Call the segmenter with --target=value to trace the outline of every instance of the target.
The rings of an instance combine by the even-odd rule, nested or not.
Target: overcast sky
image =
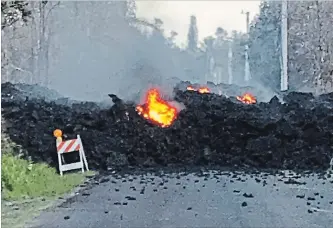
[[[218,26],[222,27],[228,31],[236,30],[241,31],[246,31],[246,20],[245,15],[240,13],[242,10],[250,12],[250,18],[252,19],[254,15],[258,13],[260,1],[239,1],[235,0],[231,1],[177,1],[137,1],[137,16],[151,20],[156,17],[161,19],[164,23],[164,30],[169,31],[174,30],[179,34],[177,42],[178,44],[186,42],[186,37],[188,30],[190,18],[190,15],[195,15],[197,18],[197,23],[199,34],[199,39],[202,40],[203,38],[214,34],[216,29]]]

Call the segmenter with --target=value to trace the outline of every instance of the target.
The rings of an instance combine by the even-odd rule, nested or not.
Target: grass
[[[52,205],[56,198],[72,191],[85,180],[87,175],[92,175],[94,172],[87,172],[83,173],[79,170],[75,173],[65,172],[63,176],[60,176],[56,169],[42,163],[34,163],[31,161],[20,158],[14,151],[19,152],[20,148],[2,135],[1,140],[1,154],[2,158],[1,167],[1,172],[2,210],[2,227],[23,227],[23,224],[35,216],[39,214],[40,211]]]
[[[2,164],[1,168],[2,174],[2,189],[3,198],[7,200],[17,200],[29,198],[58,196],[67,193],[75,187],[82,183],[85,177],[82,173],[72,173],[61,176],[57,173],[56,169],[52,168],[45,164],[34,164],[26,160],[18,158],[8,153],[2,153]]]

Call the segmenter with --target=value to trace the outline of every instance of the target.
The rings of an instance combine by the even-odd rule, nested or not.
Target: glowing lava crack
[[[154,89],[151,89],[147,92],[145,100],[145,104],[136,106],[136,109],[139,115],[143,116],[146,119],[161,127],[167,127],[171,125],[177,117],[177,111],[176,107],[172,106],[168,102],[163,100],[160,95],[159,91],[157,89],[153,88]]]
[[[197,89],[192,86],[187,86],[187,90],[190,91],[198,91],[200,93],[210,93],[210,91],[208,87],[201,87]]]
[[[244,103],[249,104],[255,104],[257,102],[255,97],[251,94],[250,93],[246,93],[242,96],[238,96],[236,97],[237,99],[238,100]]]

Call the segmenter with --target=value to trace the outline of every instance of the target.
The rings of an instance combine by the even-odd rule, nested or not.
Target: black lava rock
[[[253,194],[249,193],[251,194],[244,193],[243,196],[246,198],[253,198],[254,197]]]
[[[219,165],[233,167],[246,167],[288,169],[297,170],[323,170],[328,168],[330,160],[333,154],[333,94],[318,97],[308,94],[292,92],[284,97],[285,104],[278,102],[277,98],[272,99],[270,103],[244,104],[231,97],[211,93],[203,94],[193,91],[175,89],[174,101],[181,103],[186,107],[179,112],[174,124],[167,128],[162,128],[151,123],[138,114],[135,109],[135,104],[125,102],[113,94],[109,94],[115,104],[110,108],[106,108],[98,104],[90,102],[59,102],[46,100],[40,96],[31,96],[22,88],[6,82],[2,85],[2,115],[5,121],[5,133],[17,144],[24,148],[17,151],[25,157],[29,157],[36,161],[43,161],[57,168],[56,142],[52,134],[56,128],[62,129],[65,135],[64,139],[76,138],[77,133],[81,136],[89,165],[92,169],[105,170],[112,166],[147,166],[176,164],[187,165]],[[251,92],[251,88],[236,89],[232,88],[236,95],[242,95],[241,90]],[[77,159],[74,155],[67,155],[66,161]],[[222,86],[229,91],[227,85]]]

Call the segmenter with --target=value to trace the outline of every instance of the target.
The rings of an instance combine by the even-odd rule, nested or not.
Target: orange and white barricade
[[[62,138],[62,134],[61,130],[58,129],[54,131],[54,135],[57,139],[56,138],[56,143],[58,158],[59,167],[60,175],[62,176],[64,171],[67,171],[77,169],[81,169],[83,173],[84,171],[84,165],[87,171],[89,171],[88,165],[83,147],[82,141],[79,135],[78,134],[76,139],[67,140],[63,141]],[[68,164],[63,164],[62,159],[62,155],[65,153],[75,152],[75,151],[79,152],[80,160],[79,162]]]

